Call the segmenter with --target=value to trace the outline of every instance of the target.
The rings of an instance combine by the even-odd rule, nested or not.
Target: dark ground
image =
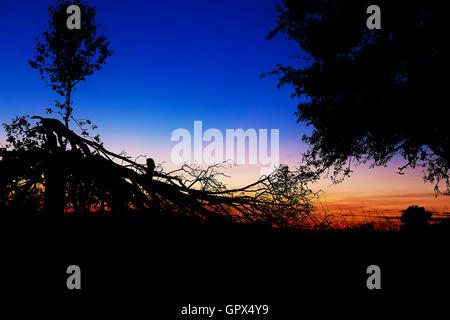
[[[317,234],[275,230],[254,226],[201,223],[196,219],[183,217],[155,217],[151,214],[116,217],[86,216],[68,216],[52,219],[41,216],[3,214],[1,226],[2,256],[1,268],[2,312],[11,309],[19,320],[21,313],[36,315],[43,313],[49,318],[65,319],[69,315],[90,318],[95,316],[134,319],[208,319],[207,316],[187,317],[180,314],[181,307],[189,305],[224,307],[229,304],[268,304],[271,308],[268,316],[246,316],[216,315],[211,319],[285,319],[334,318],[338,315],[361,319],[374,315],[404,318],[423,309],[429,313],[443,307],[449,296],[450,272],[448,256],[449,225],[435,226],[433,230],[417,233],[386,233],[339,231]],[[66,289],[66,267],[72,264],[80,265],[82,273],[82,288],[79,292]],[[373,264],[381,267],[381,290],[368,290],[366,286],[366,267]]]

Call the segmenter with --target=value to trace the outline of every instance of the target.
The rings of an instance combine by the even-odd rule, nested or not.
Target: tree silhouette
[[[57,106],[66,126],[69,127],[69,122],[73,112],[72,105],[72,93],[76,85],[81,81],[86,81],[86,78],[102,68],[106,61],[107,57],[111,56],[112,52],[109,48],[109,43],[103,35],[99,35],[99,26],[95,22],[95,18],[96,12],[94,7],[89,6],[86,2],[78,0],[74,1],[68,1],[58,0],[56,5],[49,7],[49,29],[43,33],[41,39],[36,41],[36,54],[33,59],[29,59],[30,66],[39,71],[42,79],[46,80],[54,91],[64,98],[63,102],[57,102]],[[81,29],[76,29],[70,30],[66,24],[69,15],[65,12],[70,5],[78,5],[81,10]]]
[[[72,1],[58,0],[55,6],[49,6],[49,28],[42,34],[42,38],[36,41],[36,55],[29,62],[30,66],[40,72],[41,78],[47,82],[55,92],[64,98],[63,102],[56,101],[57,112],[62,116],[65,127],[69,129],[69,122],[72,118],[72,93],[78,83],[86,80],[86,78],[102,68],[108,56],[112,54],[108,47],[109,43],[104,36],[98,34],[99,27],[95,22],[95,8],[80,0]],[[70,177],[66,167],[67,157],[61,157],[61,151],[65,151],[68,140],[68,135],[54,135],[54,129],[50,124],[56,125],[60,122],[45,120],[47,124],[40,127],[40,132],[45,141],[43,145],[50,151],[45,171],[45,206],[49,212],[56,213],[61,212],[65,209],[66,180]],[[68,29],[67,24],[67,8],[72,5],[77,5],[81,12],[81,29]],[[12,134],[21,125],[29,125],[27,120],[23,118],[5,129]],[[89,120],[85,122],[76,121],[81,128],[84,136],[88,135],[87,131],[82,126],[86,124],[92,124]],[[9,135],[8,140],[14,143],[14,137]],[[52,108],[48,108],[47,113],[53,113]],[[94,140],[99,141],[98,135]]]
[[[297,42],[306,54],[301,66],[288,66],[278,65],[277,69],[262,76],[277,75],[279,79],[278,87],[289,84],[295,88],[294,97],[302,98],[297,111],[298,121],[314,127],[312,133],[302,137],[311,147],[303,156],[307,164],[315,166],[319,172],[330,173],[336,183],[350,174],[352,164],[369,163],[373,166],[385,165],[396,155],[401,155],[405,160],[405,165],[399,168],[399,174],[409,167],[423,167],[425,181],[435,183],[435,191],[450,194],[449,174],[450,160],[450,133],[446,114],[449,65],[449,29],[444,27],[447,12],[440,1],[427,1],[416,6],[406,1],[377,1],[382,13],[381,30],[369,30],[366,26],[366,10],[372,1],[326,0],[285,0],[277,8],[280,17],[277,26],[267,35],[268,40],[280,33]]]

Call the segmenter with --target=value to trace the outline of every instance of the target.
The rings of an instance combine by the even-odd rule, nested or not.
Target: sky
[[[224,133],[226,129],[279,129],[280,143],[280,162],[295,166],[300,160],[301,154],[306,148],[299,138],[312,130],[297,122],[294,113],[299,101],[291,98],[292,87],[277,89],[275,78],[259,78],[262,73],[273,70],[278,63],[300,67],[305,63],[297,56],[302,54],[301,47],[280,35],[270,41],[263,38],[276,26],[277,16],[274,0],[186,1],[136,1],[90,1],[89,3],[97,8],[96,22],[102,26],[102,32],[110,42],[113,53],[102,70],[96,73],[78,86],[73,96],[76,119],[91,119],[98,127],[97,131],[108,149],[115,152],[125,151],[132,157],[143,155],[153,158],[168,170],[176,167],[171,158],[171,151],[176,144],[170,138],[175,129],[184,128],[193,133],[194,121],[201,121],[204,129],[215,128]],[[0,0],[0,38],[2,42],[0,53],[0,123],[6,123],[19,114],[43,115],[46,107],[52,106],[58,97],[40,78],[38,72],[30,68],[26,61],[34,55],[34,41],[47,28],[48,6],[54,4],[54,0],[14,1]],[[432,185],[422,183],[420,170],[409,171],[403,177],[395,173],[402,160],[398,158],[386,168],[369,169],[365,167],[358,168],[352,177],[338,186],[325,179],[312,186],[313,190],[322,190],[321,204],[329,210],[378,210],[387,212],[404,208],[412,204],[419,204],[436,211],[450,211],[448,198],[442,197],[435,198]],[[241,165],[225,172],[232,177],[224,181],[230,186],[243,185],[257,179],[260,174],[260,165]],[[5,133],[0,129],[0,143],[4,144]]]

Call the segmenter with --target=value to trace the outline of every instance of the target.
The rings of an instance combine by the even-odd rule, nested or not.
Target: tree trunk
[[[47,167],[45,174],[45,209],[48,215],[60,216],[64,213],[65,205],[65,186],[64,169],[61,163],[61,159],[54,153],[49,155],[49,159]]]

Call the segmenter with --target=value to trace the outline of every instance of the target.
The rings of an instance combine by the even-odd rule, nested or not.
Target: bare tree
[[[287,166],[281,166],[270,175],[264,176],[253,183],[241,188],[229,189],[219,180],[224,175],[221,170],[230,164],[223,163],[203,168],[185,165],[178,169],[167,173],[163,171],[161,166],[155,167],[153,160],[146,161],[150,167],[138,163],[125,156],[108,151],[101,144],[77,135],[56,119],[32,117],[38,121],[34,127],[26,118],[13,124],[5,126],[12,149],[0,151],[0,161],[2,193],[10,195],[8,201],[19,207],[23,206],[26,199],[30,199],[33,190],[37,191],[42,190],[43,177],[49,161],[49,154],[53,154],[52,160],[63,163],[66,174],[63,202],[64,209],[78,212],[109,211],[113,214],[122,214],[136,210],[154,213],[178,214],[199,217],[206,220],[219,219],[237,222],[258,223],[287,228],[310,225],[314,220],[312,200],[316,195],[307,187],[308,183],[316,179],[315,174],[306,168],[300,168],[292,173]],[[69,141],[70,149],[65,149],[63,141]],[[39,198],[34,198],[33,201],[39,206]],[[35,136],[34,140],[30,141],[30,136]]]

